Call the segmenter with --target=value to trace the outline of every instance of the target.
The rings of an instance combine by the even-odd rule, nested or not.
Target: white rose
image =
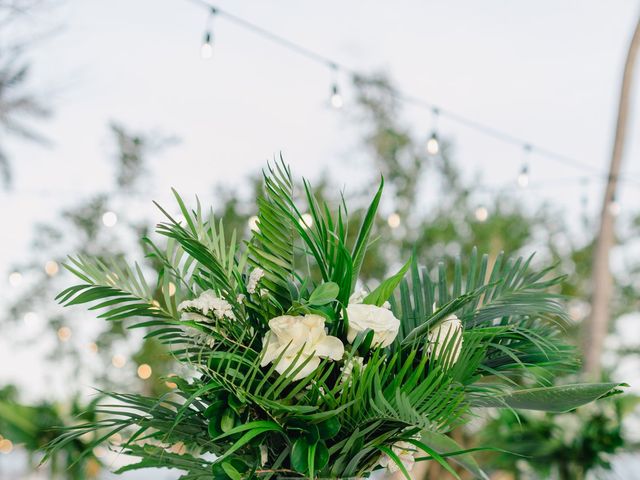
[[[451,364],[455,363],[459,357],[463,340],[462,333],[463,329],[462,322],[458,319],[456,315],[450,315],[434,329],[429,332],[429,341],[432,354],[436,359],[440,356],[447,345],[455,338],[451,353],[450,360]]]
[[[263,367],[274,361],[285,351],[276,366],[276,371],[282,374],[294,361],[297,355],[301,352],[298,363],[302,364],[305,360],[310,359],[306,364],[296,375],[292,380],[297,381],[311,374],[320,365],[320,358],[329,358],[333,360],[340,360],[344,354],[344,345],[338,337],[328,336],[325,330],[325,318],[319,315],[310,314],[303,316],[294,316],[286,315],[274,318],[269,321],[270,330],[263,339],[264,356],[261,363]],[[295,370],[294,366],[291,371]]]
[[[413,469],[415,462],[414,456],[416,452],[416,447],[409,442],[401,441],[395,443],[392,447],[392,451],[400,460],[408,472]],[[386,467],[389,473],[395,473],[400,470],[399,466],[386,454],[383,454],[380,458],[378,462],[382,467]]]
[[[378,345],[382,347],[387,347],[393,342],[399,332],[400,322],[391,311],[385,308],[366,304],[349,304],[347,308],[348,325],[347,339],[352,344],[359,333],[369,329],[373,330],[374,334],[373,338],[372,345]]]

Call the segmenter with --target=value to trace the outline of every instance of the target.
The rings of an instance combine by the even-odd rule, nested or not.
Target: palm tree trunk
[[[613,282],[609,265],[609,255],[614,242],[614,216],[610,207],[615,195],[624,151],[625,137],[628,121],[630,97],[635,63],[640,44],[640,19],[639,17],[629,48],[624,68],[620,93],[616,129],[611,158],[608,180],[606,186],[600,221],[600,226],[596,242],[593,260],[591,286],[592,292],[590,317],[587,321],[583,345],[585,361],[584,366],[584,372],[588,377],[596,379],[600,377],[601,367],[600,361],[605,337],[607,333],[610,314],[610,306],[613,289]]]

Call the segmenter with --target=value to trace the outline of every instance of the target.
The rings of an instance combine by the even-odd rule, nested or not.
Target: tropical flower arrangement
[[[446,434],[486,408],[529,409],[562,412],[619,391],[614,383],[546,386],[550,375],[577,367],[576,354],[562,342],[562,328],[567,319],[561,300],[552,290],[562,279],[549,277],[550,268],[534,272],[530,259],[487,258],[474,251],[451,267],[441,264],[431,271],[417,255],[370,291],[360,287],[358,277],[372,234],[383,187],[382,181],[353,236],[345,201],[335,207],[318,199],[308,182],[302,183],[303,202],[297,202],[290,169],[280,162],[265,170],[263,195],[258,199],[258,219],[249,239],[242,244],[198,204],[190,211],[176,192],[182,218],[177,220],[160,207],[168,220],[156,226],[163,245],[146,240],[152,254],[163,266],[152,288],[140,268],[105,259],[71,258],[67,268],[83,281],[58,295],[64,305],[91,303],[109,321],[128,320],[130,327],[142,327],[170,347],[173,355],[193,372],[188,376],[170,378],[176,389],[159,398],[123,393],[108,393],[114,402],[99,407],[96,421],[72,427],[49,446],[52,453],[88,433],[99,432],[89,449],[117,434],[125,438],[121,452],[140,459],[119,471],[166,466],[181,471],[181,479],[284,477],[329,478],[367,477],[375,470],[401,471],[408,479],[415,462],[435,461],[457,478],[449,459],[479,478],[487,478],[470,453]]]

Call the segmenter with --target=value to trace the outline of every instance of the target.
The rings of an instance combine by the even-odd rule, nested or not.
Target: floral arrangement
[[[87,433],[99,432],[90,448],[117,434],[125,437],[121,452],[140,459],[119,471],[153,467],[176,468],[184,479],[280,477],[333,478],[366,477],[379,468],[401,472],[408,478],[415,462],[435,461],[457,478],[449,459],[479,478],[487,478],[470,453],[445,434],[488,407],[564,411],[618,391],[613,383],[544,386],[550,375],[577,366],[575,351],[562,343],[562,326],[567,320],[560,298],[552,290],[562,279],[549,277],[550,269],[532,271],[531,258],[510,260],[501,255],[492,262],[473,251],[450,268],[441,264],[430,272],[416,254],[394,274],[369,291],[359,287],[358,276],[370,242],[383,187],[382,181],[353,236],[345,201],[334,207],[318,199],[307,181],[303,182],[303,202],[295,202],[294,184],[289,168],[281,162],[265,170],[263,195],[258,200],[257,227],[243,244],[198,204],[190,211],[176,192],[183,219],[177,220],[160,208],[168,220],[156,227],[164,241],[161,246],[147,239],[151,254],[163,265],[152,288],[140,268],[105,259],[71,258],[67,268],[83,281],[58,295],[64,305],[91,303],[109,321],[129,320],[129,326],[150,329],[150,335],[169,345],[175,358],[190,368],[190,376],[170,378],[176,389],[158,399],[138,394],[110,393],[113,402],[98,408],[98,420],[70,428],[49,446],[51,453]]]

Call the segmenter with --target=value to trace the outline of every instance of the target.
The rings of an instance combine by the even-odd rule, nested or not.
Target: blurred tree
[[[10,186],[12,176],[9,153],[5,144],[8,136],[16,136],[36,143],[45,144],[49,141],[30,125],[32,121],[46,118],[50,115],[50,111],[41,98],[36,94],[32,92],[29,83],[30,66],[25,57],[25,51],[30,44],[26,39],[15,44],[3,45],[0,49],[0,129],[3,133],[3,138],[0,144],[0,175],[6,188]],[[19,21],[24,15],[43,3],[43,0],[5,0],[0,3],[0,26],[5,30],[12,24]]]

